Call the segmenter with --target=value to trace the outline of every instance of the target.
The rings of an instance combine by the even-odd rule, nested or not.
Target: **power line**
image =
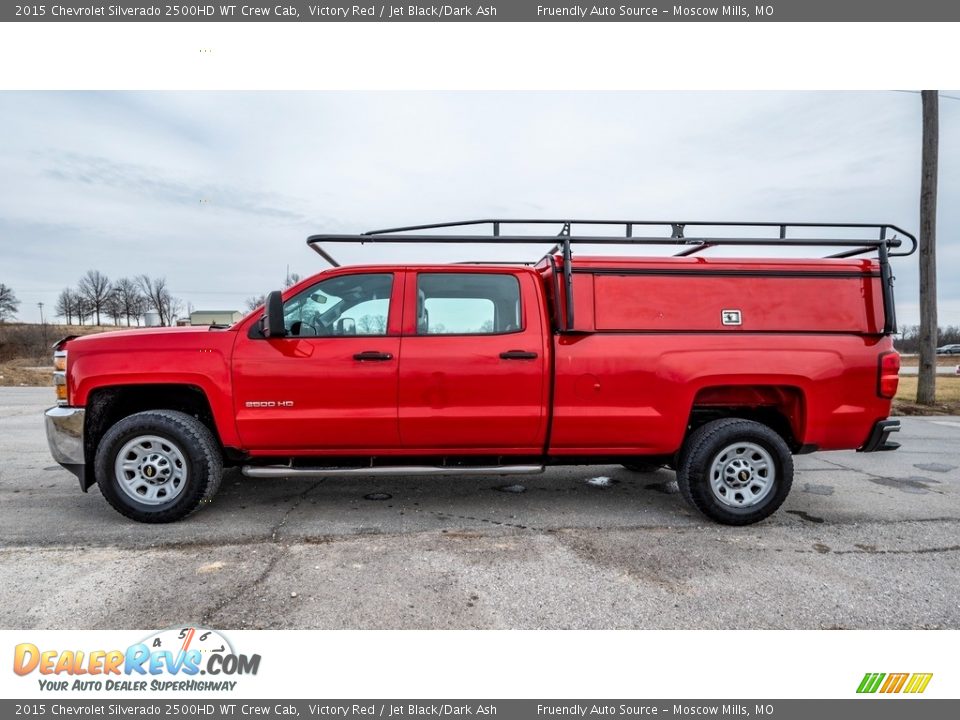
[[[940,92],[937,97],[955,100],[960,101],[960,96],[956,96]],[[920,94],[921,91],[913,90],[893,90],[892,92],[904,93],[911,94]]]

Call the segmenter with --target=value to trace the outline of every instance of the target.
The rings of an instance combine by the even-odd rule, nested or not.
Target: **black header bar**
[[[960,3],[941,0],[761,0],[757,2],[726,3],[706,1],[690,2],[652,2],[645,0],[601,3],[565,2],[554,0],[493,0],[486,2],[442,3],[422,2],[324,2],[320,0],[289,0],[285,2],[153,2],[149,0],[63,0],[56,2],[32,2],[0,3],[0,22],[438,22],[937,22],[960,21]]]

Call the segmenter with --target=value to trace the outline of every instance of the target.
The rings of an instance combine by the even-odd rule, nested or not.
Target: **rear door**
[[[541,453],[545,442],[548,392],[547,331],[539,285],[533,272],[452,267],[444,270],[409,271],[407,278],[400,365],[399,412],[401,444],[406,449],[522,454]]]

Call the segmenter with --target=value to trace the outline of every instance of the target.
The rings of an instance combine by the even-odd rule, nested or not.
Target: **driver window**
[[[392,273],[376,274],[341,275],[318,283],[306,289],[284,303],[284,323],[288,336],[299,337],[368,336],[386,335],[393,278]]]

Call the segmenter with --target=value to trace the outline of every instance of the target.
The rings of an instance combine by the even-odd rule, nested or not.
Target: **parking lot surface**
[[[615,466],[563,468],[521,478],[485,477],[253,480],[231,470],[213,504],[178,524],[156,526],[137,524],[114,512],[94,488],[83,495],[74,477],[51,461],[43,432],[42,409],[51,404],[51,389],[0,387],[0,628],[160,628],[187,622],[226,628],[958,628],[960,617],[960,417],[903,418],[899,452],[866,455],[848,452],[798,456],[793,491],[781,510],[762,524],[739,529],[712,524],[685,506],[667,469],[643,476]]]

